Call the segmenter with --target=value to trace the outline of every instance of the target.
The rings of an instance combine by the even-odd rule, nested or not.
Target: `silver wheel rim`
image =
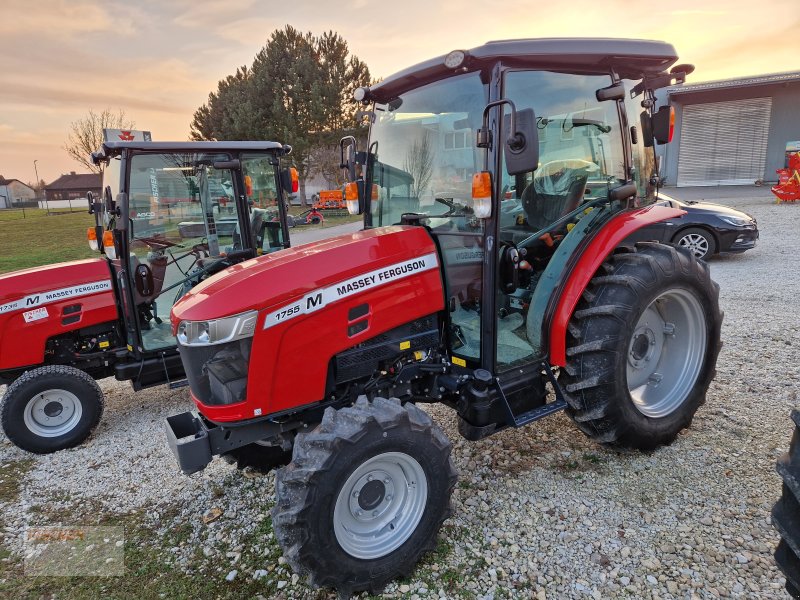
[[[29,431],[41,437],[51,438],[63,435],[71,431],[81,419],[82,413],[82,405],[76,395],[71,392],[61,389],[52,389],[37,394],[29,400],[25,407],[24,414],[24,422]]]
[[[709,253],[709,243],[707,238],[699,234],[691,233],[682,237],[679,242],[679,246],[687,248],[698,258],[703,258]]]
[[[695,294],[685,289],[672,289],[660,295],[644,311],[636,325],[628,347],[627,364],[627,382],[629,393],[636,408],[647,417],[656,418],[664,417],[674,412],[684,403],[695,384],[701,371],[706,352],[708,329],[702,305]]]
[[[409,455],[399,452],[388,452],[371,458],[359,466],[350,476],[341,488],[336,501],[333,514],[335,537],[341,548],[350,555],[359,559],[375,559],[385,556],[398,548],[412,535],[422,518],[427,501],[428,491],[427,479],[419,462]]]

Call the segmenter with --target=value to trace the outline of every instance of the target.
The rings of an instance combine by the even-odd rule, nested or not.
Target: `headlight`
[[[748,218],[733,216],[720,216],[720,219],[729,224],[736,226],[743,226],[752,225],[753,223],[752,219]]]
[[[180,344],[186,346],[205,346],[224,343],[253,336],[258,315],[256,310],[243,313],[219,319],[204,321],[183,321],[179,324],[177,332],[177,339]]]

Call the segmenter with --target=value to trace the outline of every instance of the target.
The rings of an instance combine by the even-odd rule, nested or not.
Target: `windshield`
[[[482,169],[484,151],[475,147],[475,133],[480,125],[487,92],[476,72],[430,84],[409,92],[388,104],[375,104],[375,120],[371,130],[371,147],[374,163],[372,174],[373,183],[378,186],[378,198],[371,203],[372,226],[398,224],[403,213],[424,213],[430,217],[432,226],[442,226],[448,221],[469,219],[474,221],[471,206],[471,176]]]

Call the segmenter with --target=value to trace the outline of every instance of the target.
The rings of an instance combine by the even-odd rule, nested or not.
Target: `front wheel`
[[[568,403],[567,411],[582,431],[597,441],[620,446],[648,450],[671,443],[681,430],[689,426],[696,411],[703,402],[712,379],[720,346],[721,313],[718,304],[719,286],[711,280],[708,266],[686,251],[657,243],[637,244],[633,252],[624,252],[610,256],[585,291],[570,322],[566,369],[560,374]]]
[[[409,574],[421,556],[433,548],[438,530],[450,513],[450,499],[457,477],[450,457],[451,443],[426,413],[412,404],[402,406],[398,400],[376,399],[371,403],[362,397],[354,406],[337,410],[328,408],[318,428],[296,437],[292,463],[276,473],[276,504],[272,514],[275,534],[290,565],[299,573],[308,575],[312,585],[335,588],[345,595],[364,590],[377,594],[391,579]]]
[[[66,365],[49,365],[26,372],[9,386],[3,399],[0,414],[3,429],[9,440],[22,449],[39,454],[50,453],[78,445],[88,437],[99,422],[103,411],[103,394],[95,380],[83,371]]]

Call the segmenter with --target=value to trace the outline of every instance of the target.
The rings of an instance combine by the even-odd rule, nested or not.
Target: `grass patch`
[[[8,503],[13,502],[17,499],[23,481],[25,476],[33,467],[35,463],[34,459],[11,460],[0,466],[0,502]]]
[[[85,211],[79,212],[47,215],[46,211],[38,209],[26,211],[26,219],[16,216],[0,211],[0,273],[53,263],[100,256],[90,250],[86,238],[86,229],[94,224],[93,217]]]
[[[155,598],[254,598],[260,595],[266,598],[276,597],[278,581],[292,579],[287,567],[271,569],[266,578],[255,580],[246,565],[261,564],[277,566],[281,551],[274,539],[270,543],[266,554],[258,554],[256,548],[264,545],[264,538],[272,533],[271,519],[265,518],[245,540],[241,559],[234,565],[229,565],[224,553],[210,558],[204,557],[199,544],[189,566],[193,574],[174,564],[174,557],[168,548],[185,542],[191,529],[191,523],[180,523],[162,538],[154,529],[145,511],[121,515],[102,514],[97,508],[76,507],[74,513],[68,516],[61,512],[57,518],[60,524],[72,522],[87,526],[122,526],[125,531],[125,575],[116,577],[37,577],[24,575],[22,561],[19,557],[10,555],[7,549],[0,549],[0,558],[4,559],[3,576],[0,580],[0,598],[58,598],[62,600],[88,600],[98,598],[128,599]],[[297,586],[283,590],[292,594],[314,597],[317,592]],[[240,571],[232,583],[225,580],[225,575],[234,568]],[[158,523],[171,520],[174,513],[166,512]],[[49,520],[46,516],[39,525],[44,525]]]

